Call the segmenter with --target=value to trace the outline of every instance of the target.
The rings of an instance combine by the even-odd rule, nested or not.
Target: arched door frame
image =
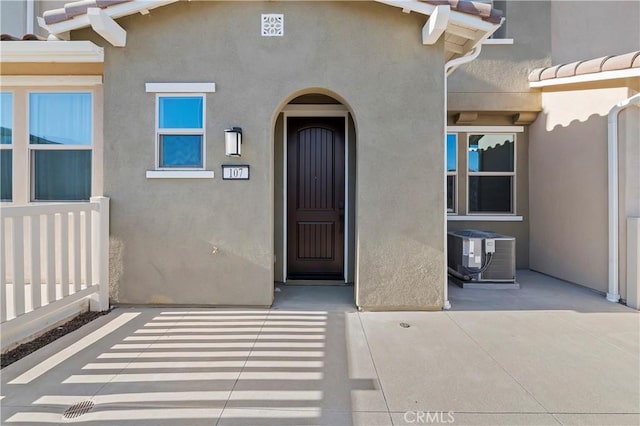
[[[344,117],[345,129],[345,203],[344,260],[344,277],[345,283],[353,282],[354,278],[349,276],[349,267],[354,260],[349,255],[349,232],[353,225],[349,220],[349,216],[353,207],[349,201],[350,194],[349,189],[349,109],[344,104],[287,104],[282,110],[284,123],[283,142],[283,195],[283,253],[281,254],[283,257],[283,281],[287,281],[287,273],[288,269],[287,260],[287,195],[287,155],[288,117]]]

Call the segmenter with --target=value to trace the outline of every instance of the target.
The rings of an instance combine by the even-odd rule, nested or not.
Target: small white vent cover
[[[284,36],[284,14],[262,14],[261,25],[261,35],[264,37],[269,37]]]

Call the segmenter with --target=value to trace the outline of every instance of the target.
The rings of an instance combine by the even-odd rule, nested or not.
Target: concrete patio
[[[451,312],[356,312],[350,287],[281,287],[272,309],[120,308],[2,370],[2,424],[19,425],[84,423],[94,425],[395,425],[441,423],[497,425],[636,425],[640,423],[639,312],[607,301],[589,290],[528,271],[519,271],[520,290],[468,290],[450,286]]]

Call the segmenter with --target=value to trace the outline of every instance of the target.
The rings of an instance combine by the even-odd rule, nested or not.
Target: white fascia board
[[[138,13],[143,10],[150,10],[176,2],[179,0],[135,0],[130,2],[118,4],[104,9],[103,10],[109,17],[113,19]],[[74,30],[91,26],[88,15],[84,14],[62,22],[49,25],[39,25],[52,34],[59,34]]]
[[[456,25],[493,33],[499,26],[483,20],[481,17],[468,14],[452,10],[450,16],[450,22]],[[437,6],[432,5],[427,3],[423,3],[415,0],[376,0],[377,2],[385,4],[425,15],[431,15]]]
[[[405,14],[407,11],[419,13],[425,15],[431,15],[435,9],[435,6],[431,5],[432,4],[418,2],[414,0],[376,0],[377,2],[400,8]]]
[[[463,132],[467,133],[469,132],[480,133],[484,132],[489,133],[501,133],[505,132],[512,133],[520,133],[524,132],[524,126],[447,126],[447,132]]]
[[[119,25],[103,10],[99,8],[87,8],[87,16],[93,30],[115,47],[124,47],[126,44],[126,31]]]
[[[172,82],[168,83],[145,83],[145,91],[148,93],[212,93],[216,91],[215,83],[211,82],[193,83],[183,83]]]
[[[554,86],[601,81],[626,78],[640,77],[640,68],[631,68],[622,70],[608,71],[579,75],[568,77],[555,78],[536,82],[530,82],[529,84],[531,88],[540,88]]]
[[[4,63],[29,62],[88,63],[104,63],[104,49],[89,41],[2,41],[0,44],[0,62]]]
[[[423,27],[422,32],[422,41],[423,45],[434,45],[445,31],[449,22],[451,10],[449,5],[440,5],[435,8],[433,13],[429,18]]]

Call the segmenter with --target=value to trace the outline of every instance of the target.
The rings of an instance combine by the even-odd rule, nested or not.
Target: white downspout
[[[618,200],[619,196],[618,181],[618,117],[620,112],[630,106],[635,105],[640,105],[640,94],[636,94],[621,102],[614,106],[610,111],[608,115],[608,208],[609,215],[608,220],[608,291],[606,297],[608,301],[618,303],[620,299],[619,288],[619,282],[618,223]]]
[[[469,54],[449,61],[445,63],[444,72],[444,134],[445,132],[443,143],[446,141],[447,127],[448,94],[447,81],[447,77],[459,66],[472,61],[478,57],[481,52],[482,45],[478,44]],[[447,226],[448,214],[445,206],[444,213],[444,252],[445,256],[444,277],[443,309],[448,310],[452,307],[448,299],[448,290],[447,245]],[[445,176],[444,182],[444,194],[447,194],[447,180]],[[444,157],[444,164],[445,175],[447,170],[446,155]]]
[[[35,15],[34,4],[34,0],[26,0],[26,33],[29,34],[33,34],[34,32],[34,25]]]

